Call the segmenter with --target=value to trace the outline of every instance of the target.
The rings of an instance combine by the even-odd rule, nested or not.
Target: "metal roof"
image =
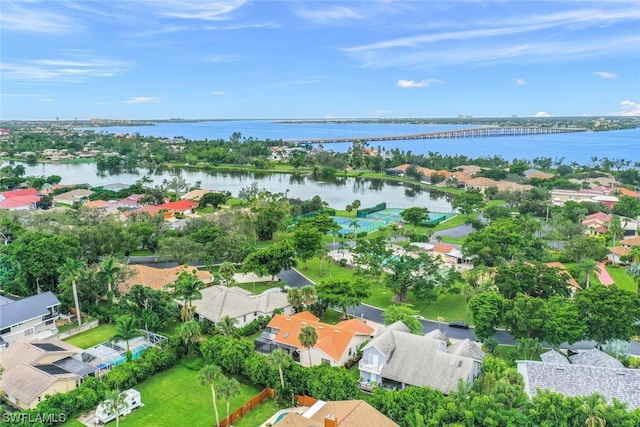
[[[25,321],[49,314],[49,308],[60,304],[59,300],[51,291],[43,293],[12,302],[0,305],[0,329],[2,329],[25,322]]]

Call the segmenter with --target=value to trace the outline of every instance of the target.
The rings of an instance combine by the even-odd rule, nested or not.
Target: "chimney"
[[[324,419],[324,427],[338,427],[338,421],[335,415],[329,414],[327,414]]]

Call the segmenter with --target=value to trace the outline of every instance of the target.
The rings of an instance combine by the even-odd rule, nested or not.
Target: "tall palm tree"
[[[219,391],[226,399],[226,417],[228,421],[230,413],[230,401],[233,397],[238,396],[241,392],[240,383],[234,378],[222,377],[219,386]]]
[[[516,340],[516,350],[522,352],[526,360],[532,360],[533,356],[540,353],[543,349],[541,344],[538,339],[532,338],[523,338]]]
[[[310,349],[316,345],[318,338],[318,334],[316,328],[310,325],[308,325],[301,328],[298,338],[301,344],[308,350],[309,362],[309,366],[312,366],[312,362],[311,358]]]
[[[178,329],[181,339],[186,346],[188,350],[187,354],[191,354],[194,345],[200,341],[201,335],[201,327],[199,322],[193,320],[182,323]]]
[[[318,297],[317,296],[317,292],[314,286],[308,285],[300,289],[301,298],[303,303],[307,308],[317,301]]]
[[[81,315],[79,304],[77,288],[77,281],[81,271],[86,265],[85,260],[79,261],[68,257],[67,260],[58,269],[61,281],[71,281],[76,313],[78,321],[78,326],[82,326]]]
[[[222,371],[220,367],[214,364],[206,365],[198,372],[197,379],[201,385],[210,385],[211,389],[212,397],[212,403],[214,408],[216,419],[216,426],[220,425],[219,414],[217,404],[216,392],[214,383],[220,379],[222,375]]]
[[[120,414],[122,410],[126,405],[126,394],[118,390],[113,390],[107,393],[105,403],[106,411],[110,413],[113,412],[116,417],[116,427],[119,427],[119,420]]]
[[[360,224],[358,219],[352,219],[349,224],[349,228],[353,228],[353,236],[354,242],[356,239],[356,235],[357,229],[361,228]]]
[[[229,317],[228,315],[221,318],[219,322],[216,323],[216,326],[223,335],[229,336],[235,334],[236,328],[235,324],[237,323],[237,319]]]
[[[178,278],[171,286],[173,290],[172,294],[177,298],[183,300],[184,304],[182,311],[182,318],[184,322],[191,320],[192,316],[192,301],[195,299],[201,299],[202,296],[199,290],[204,287],[204,283],[197,278],[195,271],[191,273],[188,272],[185,266],[185,270],[183,270],[178,274]]]
[[[111,257],[106,259],[101,263],[99,273],[98,271],[99,278],[100,278],[106,281],[108,287],[107,294],[107,299],[110,305],[113,301],[116,285],[118,278],[118,274],[122,271],[122,267],[118,263],[116,259]]]
[[[289,304],[293,307],[296,312],[300,312],[300,307],[303,303],[303,296],[300,289],[296,288],[291,288],[287,290],[287,300]]]
[[[290,354],[279,348],[269,354],[267,361],[267,363],[278,368],[281,384],[282,389],[284,390],[285,386],[283,374],[283,368],[289,367],[293,360]]]
[[[604,417],[606,410],[606,404],[603,398],[599,394],[595,394],[586,398],[586,399],[580,407],[581,411],[587,416],[585,423],[588,427],[606,427],[606,421]]]
[[[134,338],[141,336],[142,332],[138,329],[136,323],[136,319],[132,316],[127,315],[123,315],[116,319],[116,329],[117,333],[111,338],[111,342],[118,341],[118,340],[126,342],[126,361],[128,362],[132,359],[132,355],[130,349],[129,341]]]
[[[590,280],[593,273],[600,273],[601,269],[597,266],[596,262],[592,259],[585,258],[578,263],[578,267],[581,272],[585,274],[585,288],[589,288],[590,284]]]

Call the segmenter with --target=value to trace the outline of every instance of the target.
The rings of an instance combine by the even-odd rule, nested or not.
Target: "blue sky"
[[[178,117],[222,119],[245,118],[455,117],[459,115],[492,116],[640,115],[640,8],[637,1],[361,1],[150,1],[120,1],[0,0],[1,71],[1,119],[39,120],[104,118],[157,119]]]

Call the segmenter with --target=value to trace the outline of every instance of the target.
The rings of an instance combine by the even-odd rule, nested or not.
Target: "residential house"
[[[28,195],[22,196],[13,197],[0,201],[0,209],[3,209],[11,211],[26,210],[36,210],[40,201],[41,197],[37,195]]]
[[[56,324],[56,320],[60,317],[59,308],[61,303],[58,299],[51,291],[17,300],[12,300],[4,297],[0,304],[0,342],[0,348],[4,345],[20,340],[40,339],[44,336],[50,336],[57,333]]]
[[[551,191],[551,199],[554,205],[561,206],[567,201],[573,201],[577,202],[586,201],[593,201],[592,199],[598,196],[604,196],[606,193],[606,191],[601,189],[579,190],[575,190],[555,189]]]
[[[396,427],[400,426],[363,400],[327,401],[318,400],[302,413],[290,412],[277,422],[278,427],[360,427],[364,426],[379,427]]]
[[[387,168],[386,170],[385,168],[385,173],[387,176],[391,176],[398,177],[404,176],[404,171],[400,169],[394,168]]]
[[[616,193],[620,195],[621,196],[625,196],[632,197],[638,199],[640,199],[640,192],[630,190],[626,188],[622,187],[618,187],[614,188],[614,193]]]
[[[471,259],[464,256],[461,251],[453,246],[441,242],[437,242],[439,243],[434,244],[430,249],[434,256],[439,257],[448,264],[458,268],[465,266],[469,268],[473,267]]]
[[[590,199],[590,201],[598,203],[602,203],[609,209],[614,209],[616,203],[620,202],[619,201],[618,197],[609,195],[599,195]]]
[[[563,263],[559,262],[549,262],[545,264],[546,266],[557,269],[558,274],[563,274],[567,276],[567,283],[569,286],[573,295],[576,292],[582,288],[580,286],[576,280],[569,272],[566,268]]]
[[[186,200],[190,200],[195,202],[199,202],[202,197],[206,194],[211,193],[217,193],[217,191],[212,190],[200,189],[196,189],[188,192],[180,198]]]
[[[524,171],[524,175],[527,180],[534,179],[549,179],[554,177],[555,175],[550,173],[546,173],[542,171],[535,169],[529,169]]]
[[[293,356],[294,360],[305,366],[314,366],[323,363],[333,366],[341,366],[354,356],[359,346],[369,339],[374,329],[358,318],[339,322],[336,326],[319,322],[318,318],[308,311],[304,311],[293,315],[276,314],[269,323],[260,337],[255,340],[255,347],[258,352],[269,354],[278,347],[282,349]],[[306,326],[313,326],[316,330],[319,337],[315,346],[309,349],[305,348],[298,339],[301,329]]]
[[[477,344],[467,339],[447,347],[447,343],[441,336],[412,334],[407,326],[400,321],[379,329],[373,339],[362,348],[363,356],[359,363],[360,377],[360,388],[370,391],[374,384],[390,388],[405,388],[409,386],[429,387],[447,394],[456,389],[460,380],[471,383],[480,372],[481,363],[485,356]]]
[[[21,409],[33,409],[49,395],[68,392],[77,388],[87,376],[95,376],[97,368],[83,360],[81,356],[82,350],[58,339],[52,339],[45,341],[18,341],[0,353],[0,364],[6,369],[0,380],[0,394],[10,403],[14,406]]]
[[[286,316],[294,313],[293,309],[287,300],[287,294],[278,288],[269,289],[259,295],[255,295],[239,287],[230,287],[218,285],[214,285],[201,290],[202,298],[191,301],[195,308],[196,320],[206,319],[217,324],[221,319],[227,316],[235,320],[236,327],[241,327],[262,316],[273,316],[275,309],[281,309]],[[181,307],[184,301],[177,301]]]
[[[25,189],[21,189],[6,191],[0,193],[0,201],[18,197],[29,196],[41,196],[37,189],[31,188],[27,188]]]
[[[582,225],[585,226],[585,233],[592,235],[598,235],[602,234],[606,232],[612,219],[612,216],[603,212],[596,212],[596,213],[586,216],[582,222]]]
[[[129,209],[135,209],[141,206],[142,204],[138,200],[144,196],[143,194],[133,194],[123,199],[116,202],[116,204],[120,207],[126,208]]]
[[[64,193],[53,196],[53,200],[56,205],[64,205],[71,206],[77,203],[81,203],[91,195],[95,192],[87,189],[76,189]]]
[[[165,290],[176,281],[180,272],[185,271],[184,266],[178,266],[171,268],[161,268],[151,267],[144,265],[133,264],[128,266],[128,269],[132,271],[132,275],[126,280],[120,283],[118,287],[119,292],[124,294],[128,293],[131,286],[138,285],[149,287],[155,290]],[[213,276],[207,271],[195,269],[195,273],[197,278],[206,284],[211,282]],[[186,271],[191,273],[191,269]]]
[[[514,182],[506,181],[497,181],[489,178],[483,177],[477,177],[469,180],[465,182],[465,189],[474,189],[480,191],[483,195],[487,189],[493,187],[497,188],[500,191],[526,191],[531,189],[533,187],[530,185],[522,185]]]
[[[162,212],[166,214],[166,210],[158,206],[152,205],[147,205],[145,206],[139,207],[132,210],[127,211],[123,212],[124,216],[127,217],[134,214],[139,214],[146,213],[152,216],[154,216]]]
[[[554,350],[541,355],[542,361],[517,361],[517,369],[524,379],[524,391],[531,397],[542,391],[546,390],[568,396],[588,396],[597,393],[604,397],[609,404],[613,405],[614,399],[626,404],[628,410],[634,410],[640,407],[640,394],[637,389],[640,382],[640,369],[627,369],[616,359],[597,349],[593,349],[586,352],[579,353],[568,358],[560,354],[551,354]]]
[[[629,249],[636,246],[640,246],[640,236],[635,236],[637,237],[632,237],[621,240],[620,243],[623,247],[625,247]]]
[[[162,210],[166,210],[165,215],[165,219],[173,218],[176,214],[187,215],[191,215],[193,212],[193,208],[197,207],[198,203],[188,200],[181,200],[179,201],[169,202],[156,206]]]

